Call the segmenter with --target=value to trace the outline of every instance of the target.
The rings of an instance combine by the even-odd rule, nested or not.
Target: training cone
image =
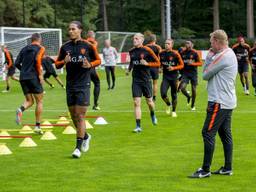
[[[42,128],[53,128],[52,124],[48,121],[44,121],[42,124],[42,126],[43,124]],[[47,125],[48,126],[45,126],[43,125]]]
[[[27,137],[20,143],[19,147],[35,147],[38,145],[31,139],[33,138]]]
[[[65,134],[76,134],[76,130],[71,126],[67,126],[62,133]]]
[[[96,125],[103,125],[108,124],[106,120],[102,117],[98,117],[94,123]]]
[[[57,139],[55,135],[50,131],[45,131],[45,132],[41,138],[41,140],[56,140]]]
[[[65,117],[60,117],[58,121],[57,120],[57,124],[69,124],[70,123],[68,119]]]
[[[20,129],[19,133],[22,134],[34,133],[30,126],[26,125],[24,126],[23,126],[21,130]]]
[[[12,154],[12,151],[7,147],[5,143],[0,143],[0,155],[8,155]]]
[[[0,136],[10,136],[10,134],[6,131],[1,131]],[[11,139],[11,137],[5,137],[7,138],[1,137],[0,138],[1,139]]]
[[[66,121],[68,119],[65,117],[61,117],[60,116],[59,121]]]
[[[86,129],[92,129],[94,127],[88,122],[90,121],[86,120],[85,119]]]

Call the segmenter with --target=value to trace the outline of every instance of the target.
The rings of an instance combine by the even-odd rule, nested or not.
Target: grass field
[[[165,114],[165,107],[159,95],[156,104],[156,108],[159,125],[152,126],[146,104],[143,100],[143,113],[142,126],[144,130],[141,134],[131,133],[135,126],[131,93],[131,77],[126,77],[123,70],[118,70],[118,76],[116,89],[108,92],[104,72],[100,72],[101,79],[100,112],[89,110],[88,115],[102,115],[108,121],[109,125],[97,126],[89,130],[92,136],[90,150],[79,159],[72,159],[71,154],[74,148],[75,140],[75,135],[63,135],[61,127],[54,128],[54,133],[58,139],[51,141],[42,141],[38,135],[33,135],[33,139],[39,146],[34,148],[19,148],[20,139],[3,140],[12,151],[12,155],[0,156],[0,192],[32,192],[36,191],[53,192],[130,192],[135,191],[144,192],[217,191],[221,192],[236,191],[242,192],[255,191],[256,155],[255,129],[256,113],[256,96],[245,96],[238,81],[237,86],[238,106],[233,115],[234,163],[234,175],[230,177],[226,176],[213,176],[207,179],[195,180],[190,179],[186,177],[201,166],[203,155],[203,146],[201,131],[205,116],[205,110],[207,101],[206,84],[199,77],[198,95],[196,105],[197,111],[192,113],[186,105],[185,98],[181,93],[178,98],[177,118],[173,119]],[[19,84],[12,81],[12,91],[8,93],[0,93],[0,128],[16,129],[21,127],[15,124],[14,119],[15,110],[23,101],[23,96]],[[44,101],[44,108],[43,119],[56,118],[67,110],[65,99],[65,92],[51,79],[56,88],[52,89],[45,85],[46,94]],[[212,166],[212,170],[218,169],[223,163],[223,152],[220,140],[217,136],[214,158]],[[23,119],[24,123],[34,123],[34,113],[32,109],[24,113]],[[0,82],[0,89],[3,90],[5,86],[3,82]],[[92,124],[94,119],[88,119]]]

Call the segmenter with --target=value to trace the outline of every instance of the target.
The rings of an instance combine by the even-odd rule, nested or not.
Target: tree
[[[216,30],[220,28],[219,21],[219,0],[213,0],[213,30]]]
[[[253,0],[247,0],[247,37],[250,38],[254,38],[254,15],[253,11],[254,5]]]

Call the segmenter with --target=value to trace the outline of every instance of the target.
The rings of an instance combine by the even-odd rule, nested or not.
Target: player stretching
[[[243,87],[244,93],[247,95],[249,95],[249,58],[250,45],[246,44],[244,38],[240,36],[240,37],[237,38],[238,43],[233,46],[232,48],[236,55],[238,62],[238,71],[240,78],[241,83]]]
[[[155,107],[154,103],[152,99],[152,86],[150,72],[150,67],[160,67],[160,61],[151,49],[143,45],[144,35],[140,33],[136,33],[133,38],[133,43],[134,47],[129,51],[130,59],[130,64],[128,69],[127,74],[132,70],[132,92],[134,104],[134,110],[136,121],[136,127],[134,130],[135,134],[142,131],[141,124],[141,99],[142,95],[146,97],[146,101],[148,105],[152,122],[155,126],[157,123],[157,119],[154,111]]]
[[[157,89],[157,83],[159,76],[159,68],[156,67],[152,68],[154,67],[150,68],[150,72],[153,82],[153,99],[154,103],[156,101]],[[156,44],[156,36],[155,34],[151,34],[149,37],[149,42],[146,46],[152,49],[156,56],[159,58],[159,53],[161,52],[161,48],[160,46]]]
[[[165,42],[165,50],[163,50],[160,54],[160,59],[161,65],[163,69],[163,79],[161,85],[161,96],[165,103],[166,103],[167,107],[166,113],[170,115],[170,108],[171,104],[169,99],[167,95],[167,90],[168,92],[169,87],[171,87],[172,107],[172,117],[177,117],[176,111],[177,101],[177,90],[178,74],[179,74],[178,70],[182,69],[184,66],[184,64],[181,58],[180,54],[172,49],[174,43],[172,39],[167,39]]]
[[[191,99],[191,97],[186,89],[186,87],[190,80],[191,84],[192,95],[191,110],[194,111],[195,111],[196,87],[198,83],[198,76],[197,67],[202,65],[202,63],[201,59],[196,50],[193,49],[193,43],[190,41],[186,41],[185,45],[185,49],[180,53],[184,63],[184,68],[182,72],[182,76],[180,86],[179,84],[179,89],[187,98],[187,104],[189,104]]]
[[[99,76],[94,66],[93,68],[92,66],[91,71],[90,78],[94,85],[94,92],[93,90],[94,96],[94,101],[93,110],[100,110],[99,104],[98,103],[100,92],[100,81]],[[95,39],[95,33],[92,31],[88,31],[86,40],[89,42],[97,49],[98,43]]]
[[[2,93],[9,92],[10,88],[10,79],[8,78],[12,77],[10,78],[16,81],[19,81],[19,79],[14,76],[15,72],[15,68],[13,64],[13,57],[11,53],[6,47],[5,45],[2,45],[1,48],[4,53],[5,61],[4,65],[5,63],[6,65],[5,70],[7,71],[6,82],[6,90],[1,91],[4,92]]]
[[[90,99],[90,72],[91,68],[96,66],[100,64],[101,62],[100,58],[96,49],[92,44],[86,41],[81,38],[82,28],[82,24],[78,21],[72,21],[69,25],[68,31],[70,37],[70,41],[66,42],[60,49],[59,55],[55,64],[58,69],[65,65],[67,73],[66,78],[66,93],[67,103],[72,120],[77,130],[77,135],[75,151],[71,154],[75,158],[79,158],[81,155],[81,151],[85,152],[89,150],[89,142],[91,137],[86,131],[86,127],[84,117],[87,111],[89,105]]]
[[[60,86],[64,89],[65,89],[65,87],[61,80],[58,76],[53,66],[51,65],[53,65],[55,61],[50,57],[46,55],[43,58],[42,62],[43,68],[45,71],[44,75],[43,78],[44,76],[44,81],[52,88],[54,88],[54,85],[50,82],[49,82],[48,78],[50,78],[50,76],[53,76]]]
[[[43,81],[42,66],[42,60],[45,50],[45,49],[41,44],[42,39],[40,34],[34,33],[31,38],[32,42],[30,45],[28,45],[21,50],[15,62],[15,67],[20,70],[20,82],[23,92],[25,96],[25,102],[21,106],[21,107],[17,109],[16,114],[16,123],[21,125],[21,118],[24,111],[29,108],[34,104],[34,99],[36,102],[36,106],[35,111],[36,121],[35,132],[41,134],[43,133],[40,127],[41,117],[42,112],[43,108],[43,89],[42,85]]]

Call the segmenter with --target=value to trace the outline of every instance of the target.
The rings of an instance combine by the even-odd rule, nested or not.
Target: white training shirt
[[[118,55],[116,49],[114,47],[110,46],[109,48],[105,47],[104,49],[103,47],[103,58],[105,62],[105,66],[115,66],[117,62]]]

